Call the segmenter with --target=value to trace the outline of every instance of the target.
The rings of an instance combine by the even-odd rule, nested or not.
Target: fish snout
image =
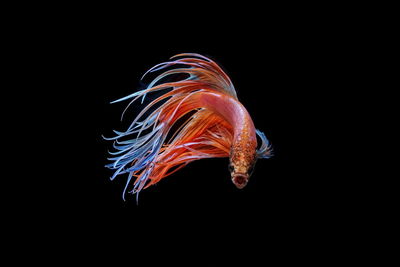
[[[238,189],[240,189],[244,188],[247,184],[249,176],[246,174],[233,174],[232,179],[232,181]]]

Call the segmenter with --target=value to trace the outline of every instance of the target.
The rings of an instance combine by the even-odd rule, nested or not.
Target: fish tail
[[[116,136],[104,139],[114,141],[114,151],[110,153],[110,163],[105,166],[115,171],[111,179],[123,174],[128,174],[127,182],[123,192],[138,193],[143,189],[158,182],[193,161],[204,158],[225,157],[229,156],[233,131],[231,125],[211,111],[199,105],[201,96],[208,93],[219,94],[237,99],[236,92],[229,78],[215,62],[201,55],[185,53],[172,57],[170,61],[159,64],[150,69],[144,76],[152,72],[165,70],[144,89],[112,102],[113,103],[130,100],[125,112],[129,106],[139,99],[144,100],[149,93],[162,92],[162,94],[147,104],[133,120],[125,131],[114,131]],[[161,82],[162,79],[174,74],[188,74],[188,78],[172,82]],[[180,127],[174,127],[178,123]]]

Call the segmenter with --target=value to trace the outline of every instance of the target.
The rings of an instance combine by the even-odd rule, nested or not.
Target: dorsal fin
[[[164,62],[156,65],[147,71],[142,77],[142,79],[149,73],[157,71],[176,65],[186,65],[190,67],[186,68],[178,68],[169,70],[164,72],[155,78],[146,88],[151,88],[160,80],[168,75],[185,73],[190,75],[189,80],[205,82],[210,86],[206,89],[213,89],[218,92],[231,96],[237,100],[237,96],[236,91],[229,77],[222,69],[219,65],[212,60],[202,55],[194,53],[181,53],[170,58],[170,61]]]

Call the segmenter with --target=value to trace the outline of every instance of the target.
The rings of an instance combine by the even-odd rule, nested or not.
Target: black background
[[[218,254],[220,249],[229,248],[232,253],[255,253],[252,248],[282,253],[290,247],[301,247],[322,253],[324,249],[318,246],[340,234],[344,219],[335,215],[342,211],[346,190],[337,190],[343,180],[328,163],[328,156],[335,148],[327,122],[331,116],[328,110],[335,98],[336,79],[340,72],[338,67],[345,40],[333,38],[335,31],[330,23],[314,17],[310,19],[299,14],[294,17],[292,13],[272,16],[258,14],[244,25],[242,19],[218,20],[216,14],[211,14],[207,24],[191,24],[184,19],[164,24],[162,20],[150,25],[126,20],[84,21],[72,24],[67,21],[33,37],[43,39],[37,46],[36,59],[42,59],[48,90],[39,90],[38,114],[43,120],[26,122],[32,127],[42,127],[37,133],[36,156],[42,169],[40,182],[35,182],[35,197],[23,203],[29,210],[27,218],[38,216],[37,223],[43,231],[54,235],[53,243],[74,240],[78,247],[93,246],[110,249],[116,244],[128,244],[129,250],[156,249],[170,246],[172,241],[188,246],[205,242],[208,253]],[[124,104],[109,104],[109,102],[134,92],[142,86],[139,81],[142,74],[152,66],[182,52],[200,53],[211,58],[221,65],[234,83],[239,99],[249,111],[257,128],[264,132],[272,144],[275,157],[258,160],[249,184],[242,190],[237,190],[230,180],[228,169],[228,159],[208,159],[195,162],[157,184],[141,192],[138,206],[134,196],[128,195],[124,202],[121,195],[125,184],[123,175],[110,182],[112,171],[104,168],[110,143],[103,140],[101,135],[110,136],[113,129],[123,130],[123,124],[119,120]]]

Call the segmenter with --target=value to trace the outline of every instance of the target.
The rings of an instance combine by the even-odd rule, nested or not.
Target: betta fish
[[[143,107],[139,114],[133,119],[126,131],[114,131],[116,136],[104,139],[114,141],[114,150],[111,154],[110,163],[105,166],[114,170],[111,180],[119,175],[126,174],[128,178],[123,193],[123,199],[127,189],[131,186],[130,193],[138,195],[141,190],[157,183],[162,179],[172,174],[193,161],[206,158],[229,157],[229,170],[232,182],[239,189],[244,188],[248,182],[257,159],[272,157],[272,151],[269,142],[264,133],[256,129],[249,113],[239,101],[234,87],[230,79],[220,66],[210,59],[199,54],[189,53],[174,55],[169,61],[158,64],[150,69],[143,75],[142,79],[150,73],[161,72],[158,76],[151,81],[144,89],[112,102],[130,101],[122,116],[130,105],[141,98],[142,104],[148,94],[156,93],[156,97]],[[177,80],[168,79],[174,76],[185,77]],[[261,143],[257,145],[257,134]]]

